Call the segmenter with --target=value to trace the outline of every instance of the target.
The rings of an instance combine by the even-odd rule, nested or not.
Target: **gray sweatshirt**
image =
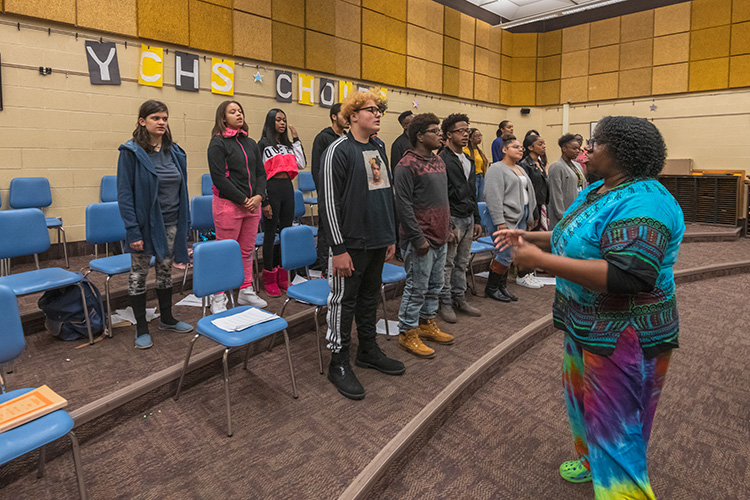
[[[494,162],[488,169],[485,175],[485,201],[494,226],[505,224],[510,228],[515,228],[520,221],[523,213],[523,192],[522,183],[518,175],[509,167],[502,162]],[[533,224],[533,214],[536,207],[536,200],[532,182],[523,170],[519,168],[527,180],[526,189],[528,196],[529,215],[527,219],[527,224]]]
[[[565,161],[562,157],[550,165],[548,169],[549,205],[548,206],[549,228],[551,231],[557,223],[562,219],[564,213],[577,197],[579,192],[578,185],[578,176]],[[588,185],[583,176],[583,170],[577,162],[573,161],[574,166],[579,170],[583,179],[583,189]]]

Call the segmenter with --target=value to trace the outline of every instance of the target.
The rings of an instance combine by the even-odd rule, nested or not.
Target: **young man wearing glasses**
[[[320,175],[319,207],[323,224],[330,243],[329,282],[327,347],[333,352],[327,377],[342,395],[357,400],[365,398],[365,391],[351,368],[349,356],[352,320],[356,319],[359,344],[355,360],[356,366],[375,369],[389,375],[401,375],[406,370],[402,362],[387,357],[379,348],[376,341],[376,319],[383,263],[395,254],[395,232],[393,195],[386,153],[371,137],[380,130],[380,120],[385,107],[379,94],[372,91],[358,91],[347,96],[342,104],[342,113],[350,125],[350,132],[333,142],[324,153]]]
[[[463,148],[468,144],[469,128],[469,118],[464,114],[451,114],[442,122],[442,130],[446,140],[446,146],[440,154],[446,166],[450,212],[450,229],[452,236],[447,245],[445,280],[441,293],[439,313],[443,320],[450,323],[457,323],[456,310],[471,316],[481,316],[480,310],[468,303],[465,296],[466,288],[466,273],[470,256],[472,240],[481,234],[480,218],[476,198],[474,161],[463,153]]]
[[[400,224],[400,240],[407,276],[399,313],[399,346],[419,357],[432,358],[435,354],[434,349],[425,346],[421,338],[440,344],[453,344],[453,336],[441,331],[434,320],[436,316],[444,280],[446,249],[449,233],[450,212],[445,164],[440,156],[432,152],[441,146],[441,133],[438,117],[431,113],[415,115],[408,132],[412,147],[401,159],[394,170],[394,184],[397,214]]]

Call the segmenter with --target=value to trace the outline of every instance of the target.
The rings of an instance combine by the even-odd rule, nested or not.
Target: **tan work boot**
[[[448,345],[454,343],[454,337],[447,333],[441,331],[434,319],[424,320],[420,319],[419,332],[419,337],[426,340],[441,344]]]
[[[435,354],[434,349],[427,347],[419,338],[421,332],[420,327],[418,327],[399,334],[399,346],[403,349],[419,357],[426,358],[433,358]]]

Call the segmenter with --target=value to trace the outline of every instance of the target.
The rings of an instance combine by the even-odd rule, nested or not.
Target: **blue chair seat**
[[[0,465],[56,440],[65,435],[73,429],[74,421],[65,410],[58,410],[22,425],[0,434]],[[32,391],[31,387],[12,391],[0,395],[0,404]]]
[[[493,236],[484,236],[477,239],[478,242],[489,245],[494,247],[494,241],[492,237]]]
[[[312,279],[305,282],[295,285],[290,286],[287,290],[287,297],[296,300],[319,306],[325,306],[327,303],[327,299],[330,292],[328,281],[325,279]]]
[[[34,270],[18,274],[0,277],[0,285],[10,288],[17,296],[24,295],[56,288],[78,283],[83,279],[81,273],[68,271],[61,268],[48,268],[46,269]]]
[[[403,267],[387,263],[384,263],[383,267],[382,276],[382,283],[395,283],[406,279],[406,272]]]
[[[220,318],[234,315],[245,311],[252,308],[252,306],[239,306],[228,310],[202,318],[198,321],[197,328],[198,333],[217,342],[227,347],[235,347],[244,346],[256,340],[260,339],[287,328],[287,323],[283,318],[276,319],[255,325],[243,330],[235,332],[229,332],[219,328],[212,324],[211,321]]]
[[[45,219],[47,227],[61,227],[62,225],[62,221],[60,218],[56,217],[46,217]]]
[[[130,254],[121,254],[97,259],[90,261],[89,265],[91,270],[110,275],[123,273],[129,271],[131,267],[131,261]]]
[[[262,232],[258,232],[256,236],[256,241],[255,245],[258,246],[262,246],[264,242],[264,234],[266,234]],[[274,244],[279,244],[280,240],[279,241],[279,236],[280,235],[276,234],[274,240]]]
[[[472,242],[470,252],[475,254],[479,253],[490,252],[495,250],[495,246],[477,240]]]
[[[307,198],[304,198],[305,205],[306,204],[310,204],[317,205],[318,201],[318,197],[311,197]]]

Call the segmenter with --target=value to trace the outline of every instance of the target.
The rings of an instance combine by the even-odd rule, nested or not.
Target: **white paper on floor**
[[[556,286],[556,278],[554,277],[536,277],[536,281],[546,286]]]
[[[322,278],[322,271],[312,270],[310,270],[309,273],[310,277],[316,279]]]
[[[483,271],[485,272],[476,273],[475,276],[487,279],[489,276],[489,271]]]
[[[398,327],[398,322],[396,321],[389,320],[388,325],[390,333],[390,336],[397,336],[399,332]],[[379,319],[376,325],[376,334],[386,334],[385,321],[384,319]]]
[[[115,327],[119,323],[128,322],[131,324],[135,324],[136,322],[132,307],[129,306],[125,309],[117,309],[112,316],[112,323]],[[160,316],[160,314],[156,312],[156,308],[146,308],[146,318],[148,322]]]
[[[174,305],[183,306],[202,307],[202,299],[197,297],[193,294],[190,294]]]

